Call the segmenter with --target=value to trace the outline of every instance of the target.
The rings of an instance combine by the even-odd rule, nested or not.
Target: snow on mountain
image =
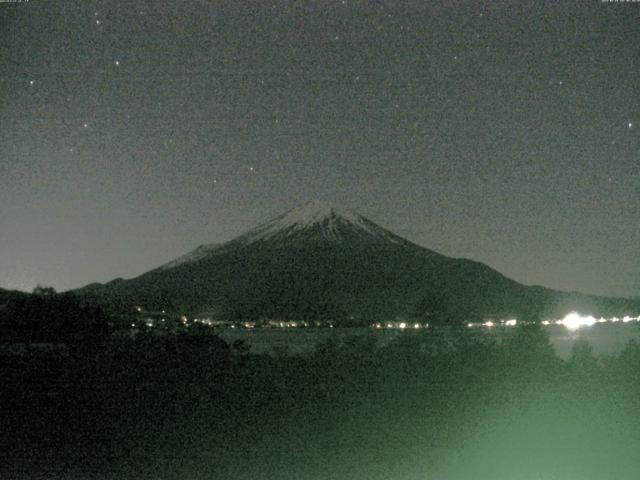
[[[301,234],[307,238],[321,238],[326,241],[337,243],[343,242],[348,234],[351,238],[358,237],[362,239],[384,241],[396,244],[404,244],[408,242],[352,211],[323,202],[311,201],[299,207],[292,209],[236,238],[227,242],[202,245],[193,251],[174,260],[162,266],[159,270],[167,270],[184,264],[196,262],[205,258],[225,252],[230,248],[246,246],[258,242],[274,242],[290,240]]]
[[[401,239],[358,214],[350,210],[337,207],[331,204],[317,201],[312,201],[300,207],[292,209],[270,221],[255,228],[238,239],[247,244],[254,242],[284,238],[308,230],[317,229],[324,239],[335,242],[343,241],[343,233],[346,229],[396,243],[403,243]]]

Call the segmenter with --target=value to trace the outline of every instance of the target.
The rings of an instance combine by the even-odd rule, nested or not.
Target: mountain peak
[[[272,240],[288,238],[300,234],[313,234],[317,237],[334,242],[340,242],[347,234],[354,235],[383,238],[394,243],[401,243],[399,238],[358,214],[350,210],[339,207],[329,203],[314,200],[296,208],[290,210],[268,222],[255,228],[242,237],[243,243],[252,243],[257,241]]]
[[[336,206],[330,203],[313,200],[286,212],[234,239],[222,244],[202,245],[195,250],[160,267],[164,271],[184,264],[192,263],[227,252],[231,249],[266,242],[271,245],[279,247],[289,245],[291,241],[322,241],[336,244],[350,240],[369,244],[373,242],[378,243],[383,242],[406,246],[409,242],[397,236],[351,210]]]
[[[330,203],[316,200],[312,200],[299,207],[294,208],[277,217],[281,224],[293,225],[296,224],[306,226],[337,218],[341,218],[353,223],[358,223],[363,217],[347,209],[342,208]]]

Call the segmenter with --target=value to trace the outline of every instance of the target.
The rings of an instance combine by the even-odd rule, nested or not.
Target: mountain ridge
[[[359,236],[370,241],[388,241],[398,244],[414,244],[350,210],[338,207],[332,204],[318,201],[311,201],[297,208],[293,208],[278,216],[251,229],[245,233],[227,242],[206,244],[200,245],[194,250],[163,265],[159,268],[165,270],[176,267],[183,264],[201,260],[210,255],[216,255],[230,248],[247,246],[253,243],[265,241],[270,242],[297,239],[305,241],[312,237],[326,241],[339,243],[349,236]]]
[[[562,292],[540,287],[526,287],[484,264],[466,259],[450,258],[404,239],[356,213],[319,202],[311,202],[280,215],[227,242],[203,245],[175,260],[134,278],[86,288],[77,291],[114,310],[129,311],[136,305],[195,314],[206,311],[228,320],[256,320],[261,318],[328,319],[365,323],[399,317],[421,318],[426,321],[460,321],[492,316],[538,319],[547,316],[562,315],[572,308],[595,314],[620,313],[629,301]]]

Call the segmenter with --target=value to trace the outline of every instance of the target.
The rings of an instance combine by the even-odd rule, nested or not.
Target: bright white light
[[[575,312],[571,312],[561,320],[562,323],[567,329],[572,330],[576,330],[582,327],[587,326],[591,326],[596,323],[596,319],[592,316],[582,316]]]
[[[620,321],[620,319],[616,317],[613,317],[611,320],[612,323],[616,323]]]
[[[420,328],[420,324],[419,323],[415,323],[417,324],[414,324],[414,329],[418,329]]]
[[[468,323],[467,326],[468,328],[472,328],[473,326],[473,324],[472,323]]]
[[[490,321],[486,321],[484,324],[484,326],[488,327],[492,327],[494,326],[494,322]]]
[[[401,329],[405,329],[406,327],[406,323],[403,322],[399,324],[399,328]]]
[[[627,323],[633,320],[630,316],[624,316],[622,320],[625,323]]]
[[[505,325],[510,326],[515,326],[517,324],[517,320],[515,319],[510,319],[505,322]]]
[[[551,322],[548,320],[543,320],[541,323],[546,326],[550,325]]]

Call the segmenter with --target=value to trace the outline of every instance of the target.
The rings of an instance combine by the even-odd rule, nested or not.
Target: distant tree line
[[[63,342],[73,340],[85,340],[91,338],[95,338],[108,334],[110,330],[106,316],[99,307],[83,301],[72,293],[57,293],[54,288],[37,286],[31,295],[23,294],[7,296],[0,306],[0,340],[4,341],[25,342]]]

